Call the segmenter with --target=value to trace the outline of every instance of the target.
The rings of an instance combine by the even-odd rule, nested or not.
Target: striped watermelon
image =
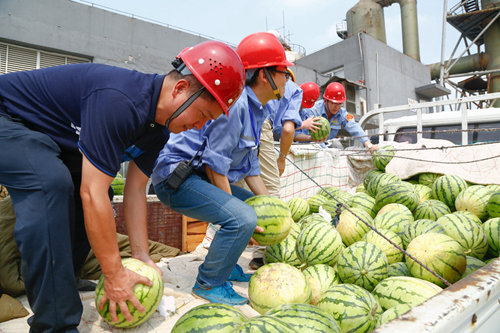
[[[376,200],[376,209],[379,209],[388,204],[393,203],[397,203],[401,204],[405,206],[412,212],[417,206],[419,202],[419,196],[415,190],[414,186],[408,183],[402,182],[398,182],[396,183],[390,183],[383,186],[379,189],[375,198]]]
[[[382,207],[377,213],[377,215],[380,215],[388,211],[397,211],[405,214],[408,220],[413,221],[413,215],[411,211],[405,206],[401,204],[395,203],[391,203]]]
[[[489,184],[491,185],[486,185],[486,187],[492,194],[496,192],[500,192],[500,185],[498,184]]]
[[[476,223],[462,214],[447,214],[438,219],[437,223],[441,225],[445,231],[445,233],[459,243],[466,255],[472,256],[481,259],[484,257],[488,249],[488,242],[485,234],[481,226]]]
[[[332,225],[322,222],[314,222],[306,225],[301,231],[296,240],[296,250],[297,256],[301,262],[307,265],[324,264],[333,265],[336,261],[342,250],[342,240],[338,231]]]
[[[154,268],[140,260],[132,258],[122,259],[122,265],[126,268],[138,274],[146,277],[152,281],[152,286],[148,286],[141,284],[134,285],[134,294],[140,302],[145,308],[145,312],[139,312],[132,304],[127,303],[130,314],[134,317],[131,322],[127,321],[117,306],[117,310],[118,322],[112,322],[109,310],[109,302],[105,303],[102,310],[99,310],[98,304],[104,295],[104,277],[102,274],[95,290],[95,303],[97,311],[106,322],[114,327],[125,328],[134,327],[146,321],[156,310],[160,302],[163,295],[163,281],[161,275]]]
[[[467,184],[465,180],[459,176],[453,175],[445,175],[436,179],[432,187],[432,193],[434,198],[443,202],[449,207],[452,211],[455,210],[455,201],[457,197],[460,192],[467,188]]]
[[[325,198],[330,199],[335,196],[337,192],[341,191],[341,189],[332,185],[328,185],[330,186],[324,186],[319,190],[317,194],[318,194],[325,197]]]
[[[427,219],[435,221],[442,216],[451,213],[449,207],[444,203],[438,200],[431,199],[425,201],[418,205],[414,212],[414,217],[416,220],[423,219]]]
[[[345,283],[350,283],[355,284],[369,291],[371,291],[379,282],[387,277],[388,263],[387,258],[383,252],[375,245],[364,241],[359,241],[344,249],[337,261],[337,269],[340,279]]]
[[[474,214],[482,220],[486,219],[488,215],[487,208],[488,200],[491,195],[490,191],[485,187],[481,185],[474,185],[466,188],[466,189],[459,193],[455,201],[455,206],[458,211],[468,211]]]
[[[421,219],[415,221],[407,226],[405,230],[402,235],[402,239],[405,249],[411,241],[418,236],[427,233],[440,233],[444,234],[445,232],[444,228],[440,224],[435,221],[426,219]]]
[[[427,200],[432,199],[432,190],[430,187],[423,185],[419,184],[415,184],[414,186],[415,190],[419,196],[419,204]]]
[[[310,210],[308,202],[305,199],[297,197],[290,199],[287,203],[287,204],[291,213],[292,219],[296,222],[297,222],[302,218],[310,214]]]
[[[382,312],[381,307],[373,295],[366,290],[354,284],[341,284],[333,287],[325,292],[319,301],[317,306],[331,315],[339,325],[342,332],[370,332],[375,326],[379,316]]]
[[[247,198],[244,202],[253,207],[257,215],[257,225],[263,227],[264,229],[263,233],[254,232],[253,237],[259,244],[264,246],[276,244],[286,238],[294,222],[287,204],[280,199],[269,195],[259,195]]]
[[[232,331],[234,333],[284,333],[296,333],[295,329],[284,321],[278,318],[271,316],[265,315],[253,317],[246,321],[240,324],[237,328]],[[197,331],[201,333],[205,331]]]
[[[376,176],[382,174],[383,174],[383,172],[377,169],[373,169],[366,173],[363,179],[363,185],[366,190],[368,189],[368,185],[371,180]]]
[[[336,229],[342,238],[343,243],[348,246],[362,239],[362,238],[370,229],[362,220],[366,222],[371,225],[373,225],[373,220],[370,215],[364,210],[357,208],[351,208],[350,211],[346,210],[342,212],[340,216],[337,224]]]
[[[389,265],[388,268],[388,277],[395,276],[410,276],[409,268],[408,267],[405,262],[396,262],[394,263]]]
[[[389,264],[397,262],[403,261],[404,257],[402,252],[373,230],[369,230],[362,239],[365,241],[375,245],[386,255]],[[403,248],[403,242],[400,236],[394,232],[390,230],[384,229],[378,229],[378,231],[401,248]]]
[[[369,195],[365,193],[356,193],[356,194],[352,196],[351,203],[350,207],[355,208],[359,208],[364,210],[368,212],[373,219],[376,215],[375,206],[375,198],[374,198]]]
[[[315,121],[320,123],[320,128],[315,131],[309,131],[312,140],[317,141],[321,141],[329,137],[330,133],[331,130],[329,121],[326,118],[322,117],[318,117]]]
[[[490,197],[487,203],[486,209],[490,217],[500,217],[500,191],[495,191]]]
[[[466,259],[466,268],[462,276],[462,278],[463,278],[477,270],[486,265],[486,263],[481,260],[474,257],[467,256]]]
[[[373,164],[378,170],[385,171],[385,169],[387,165],[392,159],[394,155],[394,147],[391,145],[384,145],[375,150],[372,155],[372,160]]]
[[[488,254],[497,258],[500,254],[500,242],[499,238],[500,228],[500,217],[496,217],[498,218],[493,218],[486,221],[482,226],[482,228],[486,236],[488,244]]]
[[[213,333],[231,333],[242,323],[247,319],[243,313],[236,308],[229,305],[217,303],[209,303],[205,304],[199,305],[188,311],[179,318],[172,329],[171,333],[192,333],[196,332]]]
[[[319,209],[319,207],[325,205],[329,200],[325,197],[319,194],[315,194],[308,199],[308,202],[311,214],[312,213],[318,213]]]
[[[432,188],[433,184],[437,178],[441,177],[442,175],[443,174],[431,173],[422,173],[418,175],[418,180],[419,184],[427,186],[431,188]]]
[[[271,263],[261,267],[254,273],[250,279],[248,287],[248,293],[251,306],[257,311],[262,314],[275,307],[283,304],[296,303],[309,303],[312,297],[310,286],[302,272],[298,269],[290,265],[283,263]]]
[[[427,233],[417,237],[411,241],[406,249],[407,253],[411,255],[450,283],[454,283],[460,279],[466,267],[466,257],[462,248],[454,239],[444,234],[432,233]],[[426,280],[441,286],[446,286],[443,282],[421,266],[408,256],[406,256],[406,262],[410,271],[412,276]]]
[[[340,212],[343,212],[345,209],[345,207],[350,207],[350,201],[346,200],[346,198],[341,196],[338,196],[338,197],[334,199],[328,200],[328,202],[324,205],[322,207],[326,212],[330,214],[331,218],[333,219],[339,215],[338,212],[338,208],[339,204],[342,204],[340,208]]]
[[[125,179],[118,173],[111,183],[111,187],[114,195],[123,195],[123,192],[125,184]]]
[[[267,263],[281,262],[289,264],[296,267],[302,264],[298,258],[295,251],[296,239],[300,231],[300,226],[296,223],[294,223],[288,235],[284,240],[277,244],[267,246],[264,255],[264,261],[267,265]]]
[[[358,193],[364,193],[368,194],[368,192],[365,187],[363,183],[361,183],[356,187],[355,192]]]
[[[373,225],[378,229],[385,229],[390,230],[399,235],[403,234],[409,224],[410,225],[413,221],[413,216],[409,217],[406,213],[397,211],[387,211],[377,215],[373,221]]]
[[[479,225],[482,225],[483,223],[484,222],[480,219],[474,214],[468,211],[461,211],[459,210],[452,213],[453,214],[465,216],[465,217]]]
[[[315,214],[308,215],[303,218],[296,223],[300,226],[301,230],[302,229],[310,223],[317,222],[323,222],[329,224],[330,221],[326,221],[320,214],[315,213]]]
[[[328,265],[322,264],[315,264],[317,265],[312,265],[303,270],[303,273],[309,283],[311,288],[312,294],[311,304],[316,305],[319,299],[325,291],[329,289],[333,286],[340,283],[340,281],[336,270],[332,267]]]
[[[286,305],[281,305],[267,312],[266,315],[275,317],[285,322],[293,328],[295,329],[295,332],[341,333],[340,327],[338,325],[331,315],[325,311],[315,306],[308,304],[284,304]]]
[[[382,313],[382,314],[379,318],[377,323],[377,327],[381,326],[399,317],[407,312],[412,308],[410,305],[406,304],[399,304],[387,310]]]
[[[388,184],[401,182],[400,178],[395,175],[387,173],[383,173],[381,174],[375,175],[372,179],[368,184],[366,188],[368,192],[371,196],[375,198],[379,190],[384,186]]]
[[[403,304],[413,307],[423,302],[442,291],[441,287],[428,281],[413,277],[405,276],[393,276],[381,281],[372,292],[384,310]]]

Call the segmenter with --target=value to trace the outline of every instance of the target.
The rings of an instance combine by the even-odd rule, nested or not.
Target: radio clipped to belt
[[[200,165],[203,154],[203,149],[205,145],[206,141],[203,142],[203,143],[194,155],[189,161],[181,161],[174,170],[170,176],[166,179],[166,184],[176,192],[184,182],[193,171],[195,167],[193,163],[196,157],[197,159],[197,163],[196,167],[199,167]],[[198,156],[200,152],[202,153]]]

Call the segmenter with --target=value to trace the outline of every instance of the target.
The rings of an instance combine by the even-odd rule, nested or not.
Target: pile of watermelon
[[[211,321],[192,321],[193,328],[184,326],[178,332],[189,332],[195,328],[206,328],[205,332],[257,332],[368,332],[398,317],[438,293],[449,284],[456,282],[500,256],[500,185],[473,185],[457,175],[422,173],[404,181],[384,170],[394,154],[394,149],[390,146],[373,155],[375,169],[368,172],[354,194],[332,186],[324,187],[308,199],[294,198],[286,203],[293,223],[282,240],[267,246],[264,260],[266,264],[255,272],[249,283],[249,303],[262,315],[250,319],[232,315],[235,319],[224,321],[224,330],[218,326],[212,330],[208,326]],[[274,215],[289,216],[281,204],[275,214],[271,211],[259,213],[267,218]],[[199,310],[195,308],[182,317],[196,317]],[[414,258],[437,274],[439,278],[422,267]],[[329,213],[330,217],[317,213],[323,210]],[[404,249],[410,256],[404,254],[400,249]]]

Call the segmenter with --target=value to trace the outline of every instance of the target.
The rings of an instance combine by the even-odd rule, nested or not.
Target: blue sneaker
[[[237,264],[233,270],[230,275],[228,279],[230,281],[245,282],[249,282],[252,275],[253,274],[244,273],[241,266]]]
[[[215,287],[208,289],[203,288],[196,282],[191,292],[196,296],[200,297],[209,301],[213,303],[221,303],[233,306],[238,305],[245,305],[248,301],[247,299],[237,294],[232,287],[232,283],[226,281],[223,285]]]

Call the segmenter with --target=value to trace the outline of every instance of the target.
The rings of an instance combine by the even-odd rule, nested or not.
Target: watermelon
[[[402,235],[402,239],[405,249],[409,243],[415,238],[423,234],[432,232],[435,233],[440,233],[444,234],[445,232],[444,228],[439,224],[435,221],[426,219],[421,219],[415,221],[407,226],[405,230]]]
[[[482,226],[484,232],[488,243],[488,254],[497,258],[500,254],[500,242],[499,238],[500,228],[500,217],[496,217],[498,218],[493,218],[486,221]]]
[[[254,273],[250,279],[248,287],[248,293],[251,306],[257,311],[262,314],[275,307],[283,304],[296,303],[309,303],[312,297],[310,286],[302,272],[298,269],[290,265],[283,263],[271,263],[261,267]]]
[[[415,190],[419,196],[419,204],[427,200],[432,199],[432,190],[430,187],[423,185],[419,184],[415,184],[414,186]]]
[[[356,187],[355,192],[358,193],[364,193],[368,194],[368,192],[365,187],[363,183],[361,183],[357,186]]]
[[[376,176],[382,174],[383,174],[383,172],[379,170],[375,169],[373,170],[371,170],[366,173],[363,179],[363,185],[366,190],[368,189],[368,185],[371,180]]]
[[[362,238],[370,229],[363,221],[373,226],[373,221],[369,213],[362,209],[356,208],[351,208],[350,211],[348,210],[343,211],[340,216],[337,224],[336,229],[342,238],[343,243],[348,246],[362,239]]]
[[[466,256],[466,268],[462,276],[462,278],[463,278],[477,270],[486,265],[486,263],[481,260],[474,257]]]
[[[384,310],[403,304],[413,307],[423,302],[442,291],[442,288],[435,284],[428,281],[413,277],[405,276],[392,276],[394,277],[389,277],[379,283],[372,292]]]
[[[377,215],[383,214],[384,213],[388,211],[397,211],[405,214],[408,220],[412,221],[414,220],[412,212],[405,206],[401,204],[395,203],[391,203],[382,207],[377,213]]]
[[[418,205],[414,212],[414,217],[416,220],[423,219],[427,219],[435,221],[442,216],[451,213],[449,207],[444,203],[438,200],[431,199],[425,201]]]
[[[350,283],[355,284],[369,291],[371,291],[379,282],[387,277],[388,263],[387,258],[385,255],[379,248],[372,244],[364,241],[359,241],[344,249],[337,262],[337,269],[340,279],[345,283]]]
[[[302,229],[310,223],[315,222],[323,222],[329,224],[330,221],[326,221],[322,216],[316,213],[314,214],[308,215],[297,222],[299,223],[297,223],[300,227]]]
[[[394,147],[391,145],[383,145],[373,152],[372,156],[372,160],[373,164],[377,169],[384,172],[387,165],[392,159],[394,155]]]
[[[315,306],[308,304],[285,304],[272,309],[267,312],[266,316],[276,317],[294,328],[296,332],[341,333],[340,327],[329,313]]]
[[[441,177],[442,175],[443,174],[431,173],[422,173],[418,175],[418,178],[419,184],[427,186],[431,188],[432,188],[433,184],[437,178]]]
[[[373,225],[378,229],[385,229],[390,230],[399,235],[403,234],[409,224],[413,223],[413,216],[409,217],[408,215],[403,212],[395,211],[387,211],[377,215],[373,221]]]
[[[308,199],[308,202],[311,214],[312,213],[318,213],[319,209],[319,207],[324,205],[327,204],[328,200],[327,198],[319,194],[315,194]]]
[[[498,184],[489,184],[491,185],[486,185],[486,187],[492,194],[496,192],[500,192],[500,185]]]
[[[369,230],[362,239],[365,241],[371,243],[378,247],[386,256],[389,264],[402,261],[404,257],[402,252],[373,230]],[[394,243],[401,248],[403,248],[403,242],[400,236],[394,232],[390,230],[384,229],[378,229],[378,231]]]
[[[320,128],[315,131],[309,131],[312,140],[317,141],[321,141],[328,138],[331,130],[329,121],[326,118],[322,117],[318,117],[315,121],[316,123],[320,122]]]
[[[350,207],[355,208],[359,208],[364,210],[368,212],[373,219],[376,215],[375,206],[375,198],[374,198],[369,195],[365,193],[356,193],[356,194],[352,196]]]
[[[384,186],[388,184],[401,182],[400,178],[395,175],[387,173],[383,173],[381,174],[375,175],[368,184],[366,188],[368,192],[371,196],[375,198],[379,190]]]
[[[432,186],[432,193],[434,198],[443,202],[453,211],[455,210],[455,201],[457,197],[460,192],[467,188],[467,184],[465,180],[459,176],[453,175],[445,175],[436,179]]]
[[[109,311],[109,302],[105,303],[102,310],[99,310],[98,304],[104,295],[104,275],[101,275],[95,291],[95,302],[96,308],[101,317],[109,324],[115,327],[124,328],[134,327],[146,321],[156,310],[160,302],[163,295],[163,281],[159,272],[149,265],[140,260],[132,258],[126,258],[122,260],[122,265],[126,268],[138,274],[146,277],[152,281],[152,286],[140,284],[136,284],[133,289],[136,297],[144,307],[145,311],[141,312],[135,308],[132,304],[127,303],[130,314],[134,317],[131,322],[127,321],[117,306],[117,311],[118,321],[113,323]]]
[[[376,209],[379,209],[388,204],[393,203],[397,203],[401,204],[405,206],[412,212],[417,206],[419,202],[419,196],[415,190],[414,186],[408,183],[400,182],[395,183],[390,183],[383,186],[379,189],[375,197],[376,201]]]
[[[479,225],[482,225],[483,221],[480,219],[474,214],[468,211],[461,211],[459,210],[452,213],[453,214],[465,216],[468,219],[474,222]]]
[[[255,210],[257,217],[257,225],[264,228],[264,232],[254,232],[253,237],[259,244],[264,246],[276,244],[286,238],[294,222],[287,204],[280,199],[269,195],[258,195],[246,199],[245,202]]]
[[[409,268],[408,267],[405,262],[396,262],[394,263],[389,265],[388,268],[388,277],[395,276],[410,276]]]
[[[123,195],[123,192],[125,184],[125,179],[118,173],[113,180],[111,184],[111,186],[114,195]]]
[[[208,303],[199,305],[191,309],[182,315],[177,321],[172,329],[171,333],[192,333],[201,331],[207,333],[231,333],[242,323],[247,319],[241,311],[234,307],[229,305],[217,303]]]
[[[257,333],[296,333],[295,329],[284,321],[274,316],[263,315],[261,316],[253,317],[246,321],[240,324],[237,328],[232,331],[234,333],[244,333],[248,332]],[[201,333],[205,331],[197,331]]]
[[[474,214],[482,220],[486,219],[488,215],[487,208],[488,200],[491,195],[490,191],[485,187],[481,185],[474,185],[466,188],[466,189],[459,193],[455,201],[455,206],[457,210],[462,211],[468,211]]]
[[[336,284],[340,283],[338,275],[336,270],[332,267],[328,265],[322,264],[315,264],[317,265],[312,265],[303,270],[303,273],[309,283],[311,288],[312,294],[311,304],[316,305],[319,299],[325,291],[329,289]]]
[[[297,256],[301,262],[307,265],[324,264],[333,265],[336,261],[342,250],[342,240],[338,231],[332,225],[322,222],[314,222],[306,225],[301,231],[296,240],[296,250]]]
[[[382,312],[381,307],[374,296],[364,289],[354,284],[339,284],[326,291],[319,301],[317,306],[331,315],[339,325],[342,332],[370,332],[376,325],[379,316]]]
[[[399,304],[387,310],[382,313],[382,314],[379,318],[377,323],[377,327],[389,322],[399,317],[410,310],[412,308],[410,305],[406,304]]]
[[[445,233],[459,243],[465,254],[481,259],[484,257],[488,249],[488,241],[482,227],[466,216],[462,214],[447,214],[438,219],[437,223],[441,225],[445,231]]]
[[[289,234],[284,240],[277,244],[271,245],[266,247],[264,255],[264,261],[267,265],[267,263],[281,262],[289,264],[293,266],[300,266],[302,263],[298,258],[295,251],[296,239],[300,231],[300,226],[296,223],[294,223]]]
[[[338,192],[342,190],[332,185],[328,185],[330,186],[323,186],[319,191],[317,194],[323,196],[328,199],[331,199],[336,196],[334,195]]]
[[[500,190],[495,192],[490,196],[490,197],[487,203],[486,209],[490,217],[500,217]]]
[[[310,211],[309,205],[307,201],[304,199],[298,197],[290,199],[287,203],[287,204],[291,213],[292,219],[296,222],[297,222],[302,218],[308,215],[309,215]]]
[[[454,283],[460,279],[466,267],[466,257],[462,248],[454,239],[444,234],[432,233],[427,233],[417,237],[411,241],[406,249],[407,253],[411,255],[423,264],[450,283]],[[424,268],[407,255],[406,262],[412,276],[423,279],[441,286],[445,286],[445,283]]]

